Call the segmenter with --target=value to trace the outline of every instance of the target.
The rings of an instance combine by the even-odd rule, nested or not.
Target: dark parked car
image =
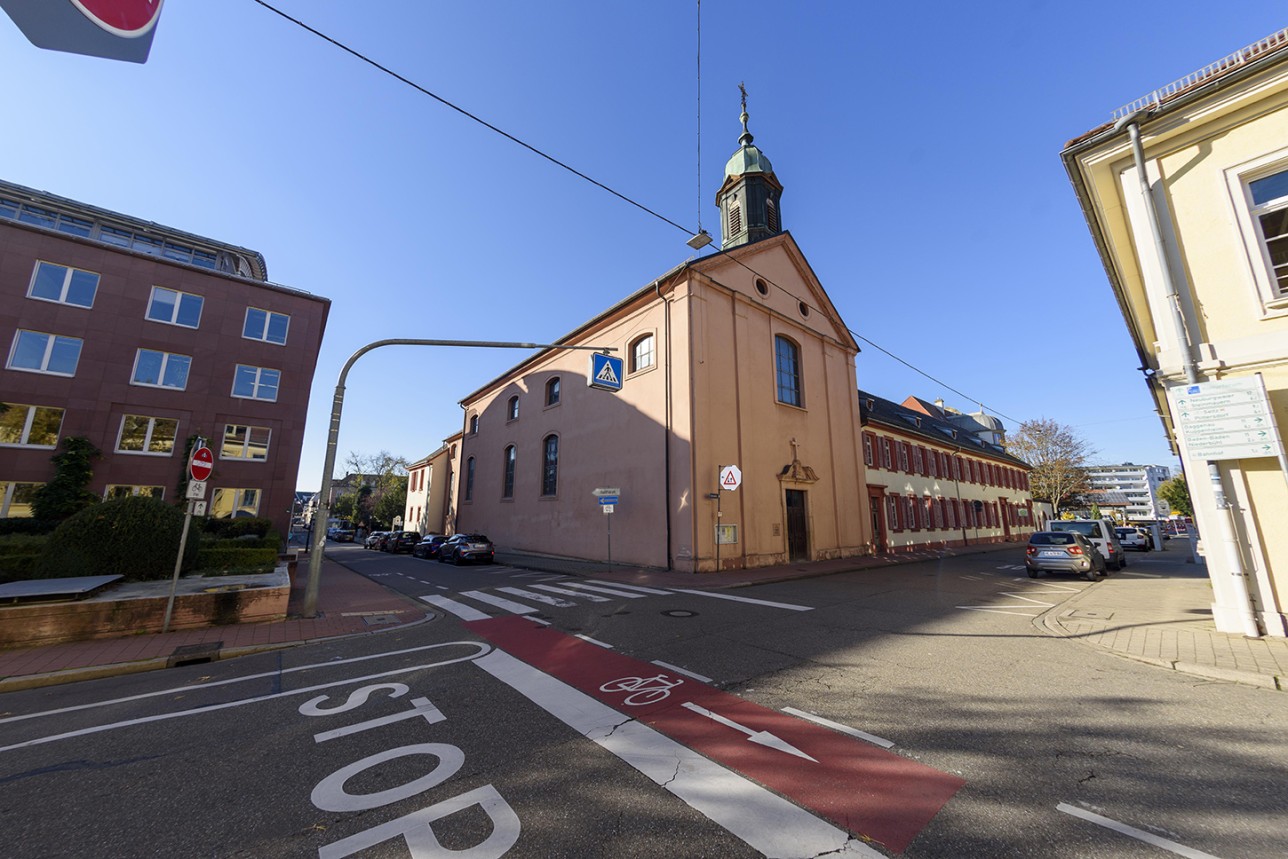
[[[437,559],[444,562],[449,561],[458,565],[467,562],[479,562],[494,563],[494,548],[492,543],[486,535],[480,534],[457,534],[444,542]]]
[[[1026,568],[1030,578],[1037,578],[1040,572],[1067,572],[1080,573],[1089,581],[1095,582],[1098,576],[1107,576],[1107,561],[1090,539],[1076,531],[1048,531],[1034,533],[1030,538],[1026,551]]]
[[[419,532],[411,531],[396,531],[386,537],[383,546],[384,551],[395,553],[411,552],[414,547],[420,542],[421,536]]]
[[[382,531],[373,531],[364,539],[364,548],[369,549],[377,548],[381,540],[386,536],[388,532]]]
[[[444,542],[448,539],[445,535],[431,534],[423,537],[421,541],[412,548],[412,555],[418,558],[432,559],[438,557],[439,551]]]

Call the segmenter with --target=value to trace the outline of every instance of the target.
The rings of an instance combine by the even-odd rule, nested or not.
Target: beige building
[[[455,460],[462,434],[458,433],[444,441],[443,445],[436,451],[408,466],[408,487],[404,518],[404,529],[417,531],[423,534],[454,534],[454,526]]]
[[[859,452],[860,417],[854,359],[859,349],[797,244],[780,226],[781,187],[766,156],[752,142],[743,110],[743,133],[717,198],[722,214],[723,252],[676,266],[560,340],[560,346],[612,347],[624,359],[622,387],[616,394],[588,387],[590,353],[560,348],[544,350],[464,398],[465,424],[460,449],[455,531],[484,531],[501,547],[697,572],[858,555],[869,551],[867,498]],[[727,465],[738,465],[743,479],[737,489],[720,489],[718,474]],[[604,513],[596,490],[620,490],[612,513]]]
[[[1283,537],[1288,508],[1283,451],[1273,427],[1288,425],[1288,33],[1287,29],[1235,53],[1116,111],[1112,121],[1068,143],[1062,155],[1141,361],[1160,416],[1182,460],[1193,499],[1213,587],[1213,611],[1218,630],[1284,636],[1288,631],[1288,541]],[[1196,412],[1190,401],[1238,388],[1241,406]],[[1269,403],[1257,393],[1263,383]]]
[[[894,552],[935,547],[954,547],[1027,539],[1035,524],[1026,463],[1006,453],[1001,444],[1005,437],[1000,420],[983,414],[967,415],[944,407],[942,400],[932,404],[911,396],[900,405],[862,391],[858,394],[863,415],[863,455],[873,543],[877,552]]]

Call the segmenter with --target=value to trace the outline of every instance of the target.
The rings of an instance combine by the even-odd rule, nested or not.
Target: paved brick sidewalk
[[[0,692],[166,667],[178,648],[207,646],[220,658],[322,639],[375,632],[419,622],[432,614],[424,605],[384,587],[335,562],[324,560],[320,582],[317,619],[304,619],[299,616],[307,580],[307,563],[301,559],[292,590],[286,621],[230,625],[18,649],[0,652]]]

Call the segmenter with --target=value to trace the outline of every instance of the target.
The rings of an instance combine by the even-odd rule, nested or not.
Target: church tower
[[[781,233],[780,201],[782,186],[776,178],[769,160],[753,143],[754,139],[747,126],[746,87],[740,84],[742,111],[741,115],[742,133],[739,139],[740,147],[727,162],[724,181],[717,195],[716,203],[721,209],[722,249],[729,249]]]

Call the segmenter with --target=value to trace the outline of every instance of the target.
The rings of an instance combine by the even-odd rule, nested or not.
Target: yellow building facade
[[[1288,33],[1285,29],[1116,111],[1111,122],[1067,143],[1062,156],[1145,371],[1159,415],[1183,463],[1213,587],[1213,615],[1220,631],[1279,636],[1287,635],[1288,577],[1288,489],[1283,448],[1274,427],[1288,427]],[[1224,391],[1239,391],[1238,406],[1227,407],[1208,397]]]

